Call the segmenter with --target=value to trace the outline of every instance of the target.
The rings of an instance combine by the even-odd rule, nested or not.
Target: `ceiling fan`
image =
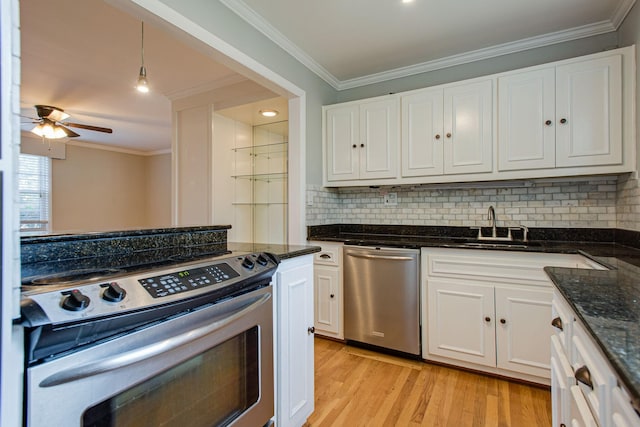
[[[71,138],[81,136],[67,127],[71,127],[99,132],[112,133],[112,129],[71,122],[62,122],[71,116],[62,109],[54,106],[40,105],[35,105],[38,117],[33,123],[37,124],[31,131],[37,135],[49,139],[57,139],[67,137]]]

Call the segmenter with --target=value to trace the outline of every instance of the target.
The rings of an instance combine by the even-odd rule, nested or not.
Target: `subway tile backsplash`
[[[512,181],[483,184],[470,184],[468,189],[465,185],[433,187],[408,186],[373,188],[366,187],[328,188],[313,186],[307,186],[307,225],[321,225],[338,223],[461,226],[487,225],[487,210],[490,205],[494,206],[498,225],[502,227],[522,225],[533,227],[615,228],[640,230],[640,190],[637,179],[632,179],[625,175],[619,178],[609,176],[571,179]],[[397,206],[384,205],[385,193],[397,193]]]

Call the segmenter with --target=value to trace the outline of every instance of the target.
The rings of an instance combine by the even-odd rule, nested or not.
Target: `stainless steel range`
[[[26,353],[25,418],[27,426],[211,426],[215,425],[260,426],[268,423],[273,414],[273,311],[271,279],[280,260],[268,253],[253,253],[241,256],[231,255],[125,273],[116,269],[84,269],[69,276],[68,272],[47,278],[33,278],[23,285],[21,308],[26,335]]]

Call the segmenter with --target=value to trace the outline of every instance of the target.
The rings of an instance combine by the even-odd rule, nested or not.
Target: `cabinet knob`
[[[552,121],[550,120],[546,120],[545,123],[546,126],[550,126],[552,123]]]
[[[315,327],[312,326],[308,328],[308,334],[310,335],[315,333]]]
[[[362,143],[361,142],[360,147],[364,147],[365,145],[366,144]]]
[[[334,298],[336,296],[334,294],[330,294],[330,298]]]
[[[583,365],[575,371],[575,377],[577,382],[580,382],[591,388],[593,391],[593,383],[591,379],[590,372],[586,365]]]
[[[552,320],[551,325],[561,331],[563,331],[563,326],[562,319],[559,317],[557,317]]]
[[[441,138],[440,134],[436,134],[435,137],[436,140],[439,140]]]
[[[452,134],[451,133],[447,133],[446,136],[447,138],[451,138]]]
[[[506,324],[506,319],[502,318],[500,320],[501,325],[502,324]]]
[[[354,144],[353,143],[352,148],[357,148],[357,146],[358,145]]]
[[[492,319],[488,316],[484,318],[485,322],[490,322],[491,320]]]
[[[562,118],[561,120],[560,118],[560,123],[563,124],[567,123],[567,119],[566,118]]]

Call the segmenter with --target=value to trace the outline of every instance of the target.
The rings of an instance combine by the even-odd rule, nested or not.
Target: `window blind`
[[[19,171],[18,175],[20,203],[20,231],[48,231],[49,227],[50,185],[50,159],[43,156],[24,154],[20,154],[19,159]]]

